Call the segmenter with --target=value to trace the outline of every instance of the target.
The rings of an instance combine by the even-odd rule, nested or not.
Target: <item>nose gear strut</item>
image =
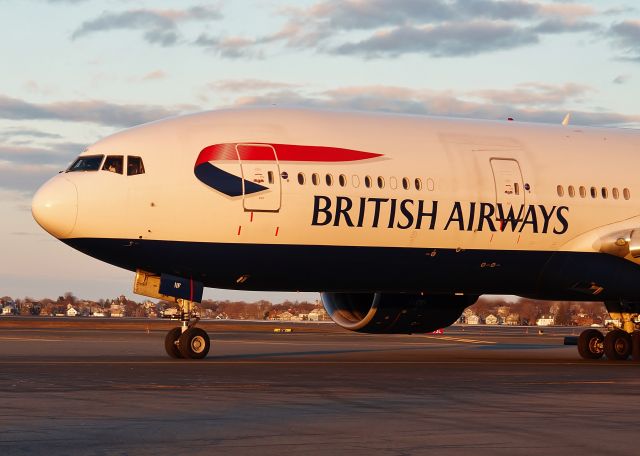
[[[207,332],[200,328],[194,326],[199,322],[199,317],[195,316],[193,310],[193,302],[183,299],[178,299],[177,303],[180,308],[180,314],[181,326],[171,329],[167,334],[165,338],[165,349],[168,355],[173,358],[196,359],[201,359],[207,356],[210,349],[210,339]]]

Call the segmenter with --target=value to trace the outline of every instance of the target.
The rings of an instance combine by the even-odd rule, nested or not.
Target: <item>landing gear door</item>
[[[496,203],[502,207],[505,214],[510,212],[511,207],[515,216],[520,221],[524,215],[525,193],[523,183],[523,179],[520,167],[517,161],[513,159],[504,159],[492,158],[490,161],[494,177],[496,194]],[[500,212],[496,210],[496,218],[500,220]]]
[[[272,146],[260,144],[238,144],[236,148],[240,161],[243,180],[243,204],[245,211],[265,211],[278,212],[281,206],[281,184],[279,166],[275,150]]]

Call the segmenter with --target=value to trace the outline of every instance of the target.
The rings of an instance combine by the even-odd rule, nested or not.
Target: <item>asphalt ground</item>
[[[0,455],[128,455],[297,454],[410,455],[414,454],[479,455],[639,454],[640,364],[632,362],[590,361],[580,360],[575,346],[563,346],[563,336],[579,334],[576,328],[552,328],[539,335],[536,328],[451,327],[441,335],[366,335],[346,332],[331,324],[294,324],[219,322],[203,322],[214,344],[206,360],[172,360],[163,351],[164,334],[175,322],[145,320],[6,318],[0,319]],[[273,333],[275,327],[292,328],[292,333]]]

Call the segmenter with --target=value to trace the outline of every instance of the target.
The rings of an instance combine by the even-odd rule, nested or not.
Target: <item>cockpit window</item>
[[[103,165],[102,169],[111,172],[121,174],[123,173],[123,168],[124,156],[107,156]]]
[[[81,156],[77,158],[67,170],[67,172],[86,171],[98,171],[102,162],[104,155],[93,155],[91,156]]]
[[[143,162],[141,157],[135,156],[128,156],[127,171],[127,175],[131,176],[132,175],[144,174],[145,172]]]

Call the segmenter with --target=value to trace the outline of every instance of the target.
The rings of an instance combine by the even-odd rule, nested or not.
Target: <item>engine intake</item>
[[[349,293],[323,292],[321,296],[325,309],[334,322],[343,328],[358,332],[369,333],[388,333],[403,334],[431,332],[451,325],[458,319],[466,307],[470,306],[477,300],[477,296],[437,295],[374,293]]]

